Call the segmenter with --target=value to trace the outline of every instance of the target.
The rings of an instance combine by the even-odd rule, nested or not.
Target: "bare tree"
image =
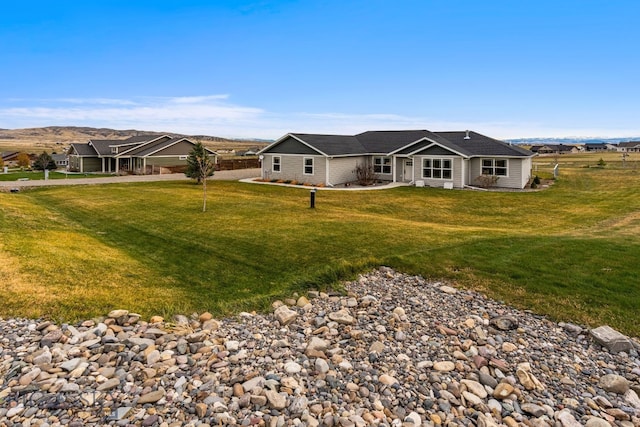
[[[365,161],[365,163],[361,163],[357,165],[355,171],[357,182],[358,184],[363,186],[372,185],[375,181],[377,177],[372,163],[369,161]]]
[[[210,157],[207,149],[199,142],[197,142],[187,158],[187,169],[185,173],[186,177],[195,178],[198,183],[203,183],[203,207],[202,211],[206,213],[207,189],[207,178],[214,175],[215,167],[215,158]]]

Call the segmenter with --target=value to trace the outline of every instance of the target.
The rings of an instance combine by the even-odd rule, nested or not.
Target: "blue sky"
[[[615,137],[640,136],[640,33],[637,29],[640,7],[638,0],[548,0],[524,1],[419,0],[233,1],[162,0],[22,1],[4,2],[0,8],[0,129],[65,125],[137,129],[232,137],[277,138],[288,132],[335,133],[346,134],[385,129],[474,130],[498,138],[589,136]]]

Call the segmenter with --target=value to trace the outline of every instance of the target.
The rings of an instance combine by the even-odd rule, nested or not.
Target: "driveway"
[[[90,185],[101,184],[124,183],[167,181],[186,180],[191,179],[182,174],[165,174],[163,175],[132,175],[105,177],[87,178],[58,179],[50,180],[8,181],[0,181],[0,191],[7,191],[14,188],[27,188],[47,186],[68,185]],[[225,171],[218,171],[208,180],[223,180],[234,181],[249,178],[260,177],[261,171],[258,167],[254,169],[244,169]]]

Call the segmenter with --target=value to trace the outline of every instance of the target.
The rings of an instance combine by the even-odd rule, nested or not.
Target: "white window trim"
[[[481,176],[483,173],[483,169],[485,168],[484,163],[485,160],[491,160],[492,164],[491,169],[495,172],[491,175],[506,178],[510,177],[509,176],[509,159],[503,158],[494,158],[484,157],[486,158],[481,158],[480,168]],[[504,160],[505,162],[506,175],[497,175],[495,174],[496,166],[496,161],[498,160]]]
[[[445,181],[453,181],[454,177],[454,157],[422,157],[420,164],[420,173],[421,179],[429,179]],[[446,160],[450,161],[451,167],[449,168],[439,168],[440,171],[447,170],[451,171],[451,176],[447,178],[442,177],[438,178],[432,176],[430,177],[424,177],[424,171],[425,167],[424,164],[425,160],[430,160],[432,165],[430,168],[433,176],[433,161],[438,160],[442,161]]]
[[[280,173],[282,170],[282,157],[280,156],[272,156],[272,169],[271,167],[272,172]],[[278,159],[278,163],[276,164],[275,158],[276,159]],[[276,165],[278,168],[278,170],[276,170]]]
[[[373,158],[373,162],[374,172],[378,174],[385,175],[392,175],[393,173],[393,161],[391,157],[387,156],[374,156]],[[380,166],[380,172],[375,172],[375,170],[376,166]],[[376,159],[380,159],[381,163],[378,165],[376,165]],[[390,172],[384,172],[385,167],[388,167],[389,171]],[[387,159],[389,163],[385,163],[385,159]]]
[[[303,157],[303,175],[312,176],[315,174],[315,162],[313,157]],[[312,171],[313,172],[309,173],[306,172],[307,164],[306,165],[307,160],[311,160],[311,164],[310,166]]]

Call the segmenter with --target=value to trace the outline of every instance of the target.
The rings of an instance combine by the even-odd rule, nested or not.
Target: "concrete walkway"
[[[13,181],[0,181],[0,191],[8,191],[14,188],[18,189],[48,186],[69,185],[92,185],[101,184],[124,183],[186,180],[191,179],[182,174],[165,174],[163,175],[132,175],[90,178],[80,178],[41,180]],[[253,169],[245,169],[226,171],[217,171],[209,180],[223,180],[234,181],[249,178],[260,177],[261,171],[258,167]]]

